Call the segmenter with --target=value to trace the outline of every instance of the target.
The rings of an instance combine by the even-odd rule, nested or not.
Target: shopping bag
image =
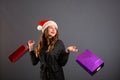
[[[28,50],[28,45],[26,44],[22,44],[24,45],[21,45],[12,53],[8,56],[9,60],[13,63],[15,62],[23,56]]]
[[[82,67],[89,73],[92,75],[93,75],[101,69],[104,65],[104,61],[94,53],[88,49],[85,50],[85,51],[79,54],[76,58],[76,62]]]

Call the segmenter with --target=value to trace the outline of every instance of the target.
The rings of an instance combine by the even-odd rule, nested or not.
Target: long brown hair
[[[54,37],[50,38],[47,36],[49,36],[48,33],[48,27],[47,30],[46,28],[44,32],[41,36],[39,42],[37,45],[36,50],[36,56],[37,58],[41,50],[44,46],[47,46],[47,52],[49,52],[53,49],[55,44],[58,39],[58,30],[56,28],[57,32],[56,35]]]

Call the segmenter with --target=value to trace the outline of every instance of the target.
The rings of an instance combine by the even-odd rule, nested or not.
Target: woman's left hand
[[[72,52],[76,53],[77,51],[78,53],[78,50],[76,46],[71,46],[67,47],[66,51],[67,53]]]

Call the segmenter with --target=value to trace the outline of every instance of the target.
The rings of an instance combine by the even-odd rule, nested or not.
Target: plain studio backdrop
[[[0,0],[0,80],[40,80],[39,75],[40,75],[39,70],[39,64],[35,66],[32,65],[29,54],[28,52],[20,58],[17,62],[13,63],[13,64],[9,61],[8,56],[21,45],[26,43],[29,39],[35,40],[37,45],[41,32],[36,29],[38,21],[45,19],[51,19],[57,22],[57,23],[59,27],[59,35],[60,39],[62,39],[66,47],[70,45],[75,45],[78,47],[79,51],[78,53],[71,53],[69,57],[68,63],[64,66],[64,72],[66,80],[120,80],[120,75],[119,77],[120,71],[120,60],[119,62],[120,54],[120,1],[118,0]],[[102,59],[104,60],[105,64],[103,68],[93,76],[92,76],[76,63],[75,59],[77,55],[78,55],[86,49],[90,49],[92,51]]]

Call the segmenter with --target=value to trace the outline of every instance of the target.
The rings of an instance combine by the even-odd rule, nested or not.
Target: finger
[[[75,49],[77,49],[77,47],[75,46],[72,47]]]
[[[30,40],[30,43],[33,43],[33,40]]]
[[[35,43],[35,41],[33,40],[34,45]]]
[[[29,39],[28,44],[32,42],[30,41]]]
[[[35,43],[35,41],[34,40],[30,40],[30,43]]]
[[[77,49],[74,51],[78,52],[80,50]]]
[[[73,49],[73,52],[78,52],[78,49]]]

